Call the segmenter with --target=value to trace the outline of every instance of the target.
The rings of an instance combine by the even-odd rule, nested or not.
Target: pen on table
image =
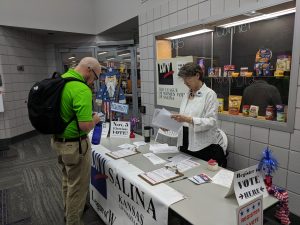
[[[170,181],[169,183],[171,183],[183,180],[187,179],[189,177],[183,177],[183,178],[175,180]]]

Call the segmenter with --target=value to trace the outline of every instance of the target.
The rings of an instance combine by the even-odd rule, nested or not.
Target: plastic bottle
[[[92,144],[97,145],[101,144],[100,143],[102,131],[102,123],[100,122],[96,124],[93,131],[92,139],[91,143],[92,141]]]

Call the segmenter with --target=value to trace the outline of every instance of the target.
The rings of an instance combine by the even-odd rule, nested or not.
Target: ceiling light
[[[247,19],[234,22],[226,24],[221,25],[218,27],[227,28],[244,24],[250,23],[267,19],[275,18],[276,17],[289,14],[294,13],[296,12],[296,8],[290,8],[285,10],[279,11],[272,13],[266,14],[259,16]]]
[[[126,56],[130,54],[131,53],[126,53],[118,55],[119,56]]]
[[[199,34],[210,32],[214,31],[211,29],[202,29],[200,30],[199,30],[191,32],[178,35],[165,38],[171,40],[182,38],[184,37],[193,36]]]
[[[68,58],[69,60],[74,59],[76,58],[73,56],[72,56]]]
[[[99,52],[98,55],[102,55],[107,53],[107,51],[102,51],[104,52]]]
[[[116,58],[113,57],[112,58],[108,58],[105,60],[112,60]]]

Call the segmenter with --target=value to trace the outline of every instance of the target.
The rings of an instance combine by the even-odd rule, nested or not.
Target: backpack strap
[[[76,114],[67,122],[67,127],[75,118],[76,122],[76,123],[78,131],[79,137],[78,135],[79,139],[78,138],[79,145],[79,154],[82,155],[82,149],[80,135],[80,129],[78,120]],[[83,83],[88,86],[89,85],[85,84],[87,83],[79,79],[71,77],[66,77],[68,78],[61,78],[63,79],[67,82],[73,81],[77,81]]]

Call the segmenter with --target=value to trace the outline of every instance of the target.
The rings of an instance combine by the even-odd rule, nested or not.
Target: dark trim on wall
[[[36,130],[35,130],[28,132],[11,138],[1,139],[0,140],[0,151],[5,151],[9,150],[9,145],[22,141],[35,136],[39,134]]]

